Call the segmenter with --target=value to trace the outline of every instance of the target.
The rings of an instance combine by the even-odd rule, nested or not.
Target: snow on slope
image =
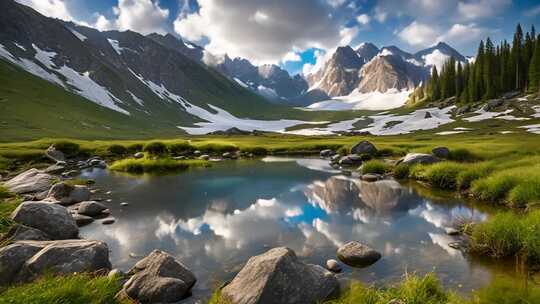
[[[111,39],[107,39],[112,48],[115,50],[118,55],[121,55],[121,53],[124,49],[119,45],[119,41]]]
[[[78,39],[84,42],[85,41],[88,39],[87,37],[75,30],[70,28],[68,28]]]
[[[314,110],[342,111],[345,110],[387,110],[403,106],[406,102],[408,97],[412,91],[399,91],[395,89],[392,89],[384,93],[376,91],[368,93],[362,93],[357,90],[353,91],[350,95],[340,97],[336,97],[332,99],[315,103],[307,107],[307,109]]]

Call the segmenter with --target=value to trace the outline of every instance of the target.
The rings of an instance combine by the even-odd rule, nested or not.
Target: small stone
[[[341,272],[342,270],[341,266],[337,260],[333,259],[328,259],[326,263],[326,268],[331,271],[337,273]]]
[[[374,182],[379,180],[383,178],[380,175],[376,174],[369,173],[367,174],[363,174],[361,177],[362,180],[368,182]]]
[[[100,222],[104,225],[109,225],[115,223],[115,219],[113,218],[108,218],[103,220]]]
[[[119,206],[129,206],[129,203],[125,202],[123,202],[119,204],[121,205]]]
[[[144,157],[144,154],[142,152],[138,152],[134,154],[134,158],[136,159],[140,159]]]

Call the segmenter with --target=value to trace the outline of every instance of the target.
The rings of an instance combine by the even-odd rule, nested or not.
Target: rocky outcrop
[[[90,192],[88,187],[80,185],[75,185],[75,186],[62,182],[60,182],[52,186],[48,193],[47,198],[48,201],[56,202],[63,205],[69,205],[90,200]]]
[[[368,246],[360,243],[356,241],[352,241],[340,247],[337,251],[337,256],[339,260],[348,265],[354,267],[366,267],[371,265],[378,261],[381,257],[381,254]]]
[[[162,251],[155,250],[136,264],[128,273],[129,278],[118,295],[119,298],[123,298],[128,297],[142,303],[174,303],[179,301],[187,295],[196,282],[196,278],[190,270],[170,255]]]
[[[111,266],[109,259],[109,251],[106,244],[98,241],[80,240],[64,240],[62,241],[22,241],[0,248],[0,284],[6,284],[20,282],[27,282],[37,277],[46,273],[63,274],[69,274],[83,272],[92,272],[104,269],[109,270]]]
[[[416,153],[409,153],[402,159],[398,162],[401,163],[410,165],[415,164],[432,164],[440,161],[440,159],[430,154]]]
[[[78,237],[78,228],[74,219],[65,207],[55,204],[44,202],[24,202],[16,208],[11,215],[11,219],[18,223],[40,230],[48,235],[53,240],[71,239]]]
[[[378,151],[376,147],[371,142],[367,141],[362,141],[351,148],[351,153],[359,155],[364,154],[370,155],[371,156],[375,155]]]
[[[339,285],[337,280],[333,274],[320,266],[307,264],[299,261],[293,250],[283,247],[272,249],[263,254],[250,258],[248,262],[229,284],[222,289],[221,295],[223,302],[234,304],[252,304],[259,303],[270,304],[275,303],[283,304],[320,303],[331,297],[338,291]]]
[[[37,169],[32,168],[16,176],[4,184],[7,189],[11,192],[17,194],[26,194],[35,195],[42,198],[46,196],[47,192],[51,186],[58,178],[50,174],[45,173]]]

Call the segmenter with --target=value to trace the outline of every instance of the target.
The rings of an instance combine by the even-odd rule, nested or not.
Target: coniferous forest
[[[518,24],[511,44],[505,40],[496,46],[489,37],[484,41],[480,42],[475,59],[467,63],[458,62],[452,57],[443,65],[442,70],[438,71],[436,65],[432,69],[431,78],[415,90],[411,96],[412,103],[427,101],[435,101],[454,97],[461,103],[468,103],[492,99],[508,92],[535,93],[540,92],[540,34],[538,37],[534,26],[524,34],[522,27]]]

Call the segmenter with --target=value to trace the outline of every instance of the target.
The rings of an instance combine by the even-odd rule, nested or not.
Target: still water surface
[[[369,184],[352,177],[347,177],[329,167],[326,161],[318,159],[267,158],[259,160],[216,163],[212,168],[191,170],[177,175],[133,177],[96,169],[84,172],[82,176],[97,180],[94,186],[104,192],[111,191],[110,195],[103,194],[104,198],[113,200],[107,204],[117,222],[107,227],[96,222],[81,229],[81,235],[86,238],[103,240],[109,245],[113,267],[127,270],[139,259],[155,249],[161,249],[174,255],[192,270],[198,279],[190,302],[204,301],[220,283],[232,279],[249,257],[262,253],[272,247],[285,246],[292,248],[305,262],[324,265],[327,259],[334,258],[337,247],[351,240],[363,241],[382,253],[383,258],[372,266],[362,269],[345,268],[339,276],[343,282],[353,279],[380,284],[399,280],[405,272],[422,274],[434,271],[446,286],[466,293],[488,283],[497,272],[503,271],[500,266],[473,260],[447,245],[455,240],[445,232],[456,220],[471,219],[478,221],[484,220],[489,214],[474,208],[472,204],[453,198],[438,198],[412,185],[402,185],[392,179]],[[128,202],[130,206],[120,207],[121,202]]]

